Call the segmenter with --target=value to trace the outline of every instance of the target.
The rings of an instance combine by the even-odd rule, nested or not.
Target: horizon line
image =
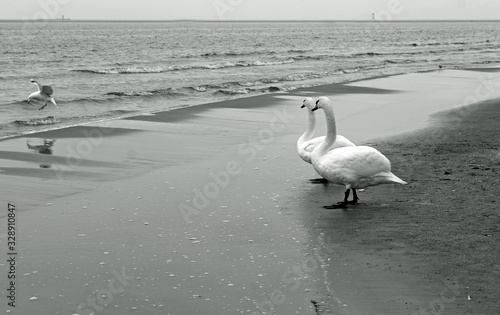
[[[263,22],[337,22],[365,22],[369,23],[380,22],[390,23],[395,22],[500,22],[500,19],[416,19],[394,20],[382,20],[360,19],[330,20],[292,20],[294,19],[286,20],[250,20],[202,19],[167,19],[163,20],[153,19],[73,19],[64,17],[64,19],[59,18],[47,19],[0,19],[0,22],[240,22],[244,23]]]

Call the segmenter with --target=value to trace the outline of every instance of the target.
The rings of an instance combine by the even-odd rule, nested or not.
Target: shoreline
[[[449,241],[433,248],[436,235],[430,235],[426,229],[444,226],[443,237],[456,240],[455,231],[477,217],[470,217],[466,208],[479,201],[464,194],[471,189],[466,178],[451,178],[467,174],[460,156],[453,156],[453,166],[448,166],[447,150],[459,148],[454,142],[457,122],[473,134],[485,116],[490,122],[482,125],[483,138],[494,151],[496,135],[486,130],[496,120],[495,101],[488,107],[491,112],[483,113],[483,103],[442,112],[457,105],[478,88],[476,74],[457,70],[444,70],[431,73],[413,74],[318,87],[183,108],[179,110],[82,126],[37,134],[39,139],[56,138],[51,154],[27,153],[25,137],[1,141],[3,165],[0,171],[3,189],[18,209],[24,246],[20,248],[24,267],[19,298],[20,314],[30,314],[43,309],[46,313],[63,314],[75,311],[77,305],[94,296],[121,270],[129,277],[122,293],[115,295],[106,310],[110,314],[157,314],[185,312],[211,314],[270,311],[280,314],[327,314],[329,310],[342,314],[411,314],[439,299],[446,282],[457,276],[460,289],[455,302],[445,303],[446,311],[494,313],[494,304],[490,297],[496,287],[492,278],[481,292],[485,272],[475,271],[469,279],[466,274],[479,262],[445,268],[439,258],[452,256],[434,251],[449,247],[459,260],[461,248]],[[394,173],[410,181],[406,187],[378,186],[360,193],[361,204],[343,211],[324,210],[320,207],[341,196],[343,188],[312,185],[306,180],[315,176],[311,167],[299,160],[294,143],[305,128],[306,114],[300,109],[301,97],[330,96],[333,100],[341,132],[357,144],[369,142],[391,159]],[[493,188],[499,183],[488,177],[492,161],[477,163],[474,179],[488,179]],[[460,202],[456,204],[444,184],[460,182]],[[449,203],[459,210],[452,213],[456,218],[466,218],[449,226],[442,223],[451,212],[443,211]],[[497,253],[482,245],[477,250],[468,248],[468,255],[479,253],[486,259]],[[446,199],[428,201],[440,190],[449,194]],[[388,113],[402,119],[404,123],[387,122]],[[462,244],[478,246],[482,240],[474,234],[474,240]],[[498,235],[491,231],[488,246],[494,246]],[[487,210],[491,223],[499,217],[496,211]],[[471,123],[465,123],[475,112],[482,116]],[[319,114],[317,135],[325,130]],[[468,286],[471,300],[465,300],[463,286]],[[418,235],[429,243],[416,243],[412,235]],[[477,233],[481,222],[468,225]],[[442,181],[436,175],[452,170]],[[422,102],[429,106],[418,106],[419,113],[411,110]],[[459,147],[467,151],[472,140]],[[494,261],[487,266],[497,272]],[[0,273],[4,273],[6,265],[0,263]],[[81,155],[69,155],[71,149]]]
[[[317,85],[308,87],[302,87],[291,90],[272,92],[260,95],[256,95],[244,96],[233,99],[215,101],[207,103],[201,103],[193,105],[189,105],[175,106],[166,110],[129,114],[125,116],[111,118],[68,125],[66,126],[43,129],[20,134],[11,135],[7,135],[0,137],[0,141],[6,140],[19,137],[27,137],[31,135],[35,135],[40,133],[49,132],[76,127],[82,127],[96,123],[105,123],[111,121],[130,119],[151,115],[165,114],[194,107],[210,108],[212,104],[223,104],[241,99],[263,97],[283,94],[300,95],[301,90],[306,93],[313,91],[320,91],[322,90],[331,91],[333,86],[338,86],[334,92],[348,93],[349,85],[359,82],[368,81],[386,78],[423,73],[431,73],[440,71],[451,70],[471,71],[489,73],[494,73],[500,71],[500,66],[491,66],[487,67],[481,66],[471,68],[463,68],[453,69],[449,68],[437,69],[424,69],[409,73],[404,72],[395,74],[381,75],[365,78],[350,80],[343,82]],[[381,91],[377,92],[377,90],[368,88],[365,93],[384,93]]]

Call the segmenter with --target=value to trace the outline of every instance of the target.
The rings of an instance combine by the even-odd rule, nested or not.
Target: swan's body
[[[315,106],[313,99],[308,97],[304,99],[303,103],[302,108],[306,107],[308,110],[308,125],[306,130],[301,137],[297,140],[297,150],[300,157],[307,163],[311,163],[311,156],[313,151],[320,143],[324,141],[325,137],[326,136],[322,136],[313,138],[314,136],[316,124],[315,114],[313,110]],[[330,149],[334,149],[342,147],[354,146],[356,145],[341,135],[337,135],[335,141]]]
[[[54,98],[52,97],[53,91],[52,87],[48,86],[40,86],[38,82],[34,80],[30,81],[35,84],[38,88],[38,91],[35,92],[29,95],[27,102],[29,103],[32,99],[37,99],[45,102],[45,104],[38,110],[41,110],[46,107],[49,101],[57,107],[57,105]]]
[[[314,168],[319,174],[330,182],[345,185],[346,189],[344,200],[336,205],[325,207],[328,208],[341,208],[346,206],[350,190],[352,189],[354,197],[352,203],[357,203],[358,199],[355,189],[359,189],[371,186],[383,184],[407,184],[391,172],[391,166],[390,162],[384,155],[374,148],[367,146],[355,146],[339,148],[332,150],[328,150],[336,140],[336,125],[334,113],[329,98],[322,97],[317,100],[315,109],[323,108],[327,122],[327,134],[325,140],[313,151],[311,160]]]

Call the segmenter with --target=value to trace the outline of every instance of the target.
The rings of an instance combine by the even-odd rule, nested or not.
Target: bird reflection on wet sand
[[[30,144],[29,139],[27,142],[27,147],[31,150],[33,150],[41,154],[52,155],[53,152],[52,147],[53,147],[56,140],[54,139],[44,139],[42,144]],[[51,168],[51,164],[40,164],[41,169],[42,168]]]

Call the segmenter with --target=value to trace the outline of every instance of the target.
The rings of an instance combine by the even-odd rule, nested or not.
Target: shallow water
[[[440,65],[447,67],[465,67],[499,64],[500,37],[497,22],[414,22],[410,23],[296,22],[241,23],[231,22],[4,22],[0,23],[0,39],[5,45],[0,46],[0,137],[119,117],[271,92],[391,74],[412,72],[436,68]],[[39,104],[26,104],[25,99],[37,88],[29,82],[32,78],[53,87],[59,110],[50,104],[42,111],[38,111]],[[55,116],[55,120],[34,124],[24,124],[15,121],[44,121],[47,116]]]

